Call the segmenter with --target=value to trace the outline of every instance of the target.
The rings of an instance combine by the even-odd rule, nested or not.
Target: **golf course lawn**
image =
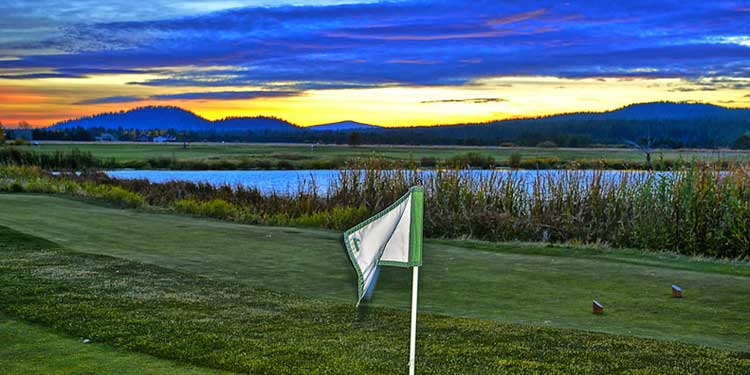
[[[179,364],[166,360],[142,354],[115,350],[106,345],[92,343],[83,345],[82,340],[61,335],[39,326],[26,323],[0,313],[0,374],[121,374],[125,375],[134,374],[185,374],[189,375],[208,374],[224,374],[221,371]]]
[[[408,311],[370,306],[360,308],[332,301],[301,297],[228,281],[222,281],[119,258],[70,251],[50,241],[0,226],[0,340],[0,368],[10,375],[37,372],[77,373],[200,373],[199,369],[177,367],[179,363],[246,373],[281,374],[404,374],[409,316]],[[418,370],[419,374],[586,374],[619,373],[642,374],[747,374],[750,369],[750,353],[682,343],[526,325],[501,324],[494,321],[420,313],[417,338]],[[163,361],[129,352],[137,352],[168,360]],[[91,343],[83,344],[81,338],[88,338]]]
[[[516,243],[493,244],[469,241],[428,240],[425,245],[424,266],[420,275],[420,311],[514,323],[671,340],[750,352],[750,322],[746,319],[750,306],[750,265],[629,251]],[[356,298],[355,275],[341,246],[339,233],[310,229],[251,226],[184,216],[118,209],[55,196],[22,194],[0,196],[0,225],[53,242],[73,251],[111,256],[154,265],[208,278],[353,306]],[[400,268],[385,268],[381,275],[372,305],[408,309],[411,272]],[[670,286],[674,282],[685,289],[685,299],[671,299]],[[591,301],[596,298],[605,305],[605,315],[591,315]]]

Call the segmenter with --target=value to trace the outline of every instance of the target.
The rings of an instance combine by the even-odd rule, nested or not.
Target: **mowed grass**
[[[0,321],[0,327],[10,327],[10,347],[0,347],[0,355],[13,356],[14,364],[3,373],[18,374],[48,368],[65,373],[87,373],[88,357],[76,358],[81,350],[69,339],[60,346],[58,337],[43,337],[45,341],[35,342],[40,326],[48,326],[71,337],[89,337],[96,349],[102,343],[120,350],[146,353],[180,362],[246,373],[283,374],[387,374],[404,373],[408,312],[376,307],[357,309],[350,305],[310,299],[229,282],[222,282],[164,268],[111,257],[67,251],[58,247],[24,246],[24,242],[38,242],[35,237],[0,226],[0,239],[12,245],[0,247],[0,310],[36,324],[27,331],[16,335],[14,326]],[[538,327],[499,324],[492,321],[423,314],[419,318],[418,348],[419,374],[599,374],[604,373],[659,374],[744,374],[750,371],[750,354],[678,343]],[[106,356],[101,356],[90,373],[116,371],[121,352],[101,346]],[[36,350],[44,354],[29,360],[28,353]],[[55,357],[56,352],[71,353],[64,358]],[[156,368],[155,373],[167,373],[172,370]]]
[[[62,335],[50,329],[24,322],[0,312],[0,373],[5,374],[158,374],[220,374],[224,372],[180,364],[146,355],[118,350],[114,350],[109,346],[96,343],[83,343],[84,337],[71,337]],[[23,249],[27,251],[49,251],[62,250],[57,244],[40,238],[26,235],[0,227],[0,265],[6,261],[5,251]]]
[[[746,319],[750,306],[750,267],[747,263],[694,259],[677,256],[586,248],[514,243],[494,244],[470,241],[428,240],[425,245],[425,264],[420,275],[420,310],[427,312],[547,327],[567,328],[687,342],[750,352],[750,322]],[[252,287],[260,287],[309,298],[353,305],[356,297],[354,273],[341,246],[339,233],[311,229],[260,227],[173,215],[114,209],[64,198],[41,195],[0,195],[0,224],[56,243],[75,251],[113,256]],[[385,268],[381,275],[373,306],[407,309],[409,304],[410,271],[398,268]],[[670,286],[673,282],[685,288],[685,299],[671,299]],[[602,317],[591,314],[591,302],[595,297],[606,306]]]
[[[557,158],[564,161],[590,161],[605,160],[613,162],[624,161],[645,162],[645,157],[640,151],[624,148],[575,148],[493,147],[378,146],[317,145],[283,144],[239,144],[195,143],[185,149],[181,144],[113,143],[58,143],[42,142],[42,146],[32,148],[39,152],[69,151],[75,149],[91,152],[96,158],[113,158],[119,161],[140,161],[157,158],[174,158],[178,160],[194,160],[203,161],[259,159],[296,161],[301,160],[313,161],[339,158],[343,159],[377,157],[387,160],[399,161],[412,160],[418,163],[422,158],[429,157],[444,160],[471,153],[492,157],[499,161],[506,161],[514,154],[520,155],[523,159],[540,158]],[[660,159],[671,160],[750,160],[750,152],[733,150],[665,150],[654,151],[653,157],[655,161]]]
[[[181,364],[143,354],[116,350],[106,345],[94,343],[83,344],[81,339],[65,336],[55,332],[50,329],[20,321],[0,313],[0,374],[121,374],[125,375],[150,374],[188,374],[222,374],[226,372]]]

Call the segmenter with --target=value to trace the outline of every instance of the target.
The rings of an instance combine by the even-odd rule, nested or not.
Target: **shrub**
[[[522,158],[520,154],[513,152],[509,157],[508,162],[508,166],[512,168],[518,168],[521,166],[521,162]]]
[[[241,217],[238,213],[238,209],[228,202],[222,199],[216,198],[206,201],[200,201],[190,198],[176,201],[173,206],[176,211],[201,216],[223,219],[230,219]]]

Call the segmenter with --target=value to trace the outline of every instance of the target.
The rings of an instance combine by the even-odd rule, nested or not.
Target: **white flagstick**
[[[415,375],[415,363],[416,341],[416,332],[417,310],[417,303],[418,281],[418,271],[419,267],[413,267],[412,295],[411,312],[411,322],[410,343],[409,366],[409,375]]]

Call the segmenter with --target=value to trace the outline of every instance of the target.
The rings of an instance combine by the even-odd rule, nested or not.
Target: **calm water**
[[[254,187],[265,193],[275,192],[282,193],[296,190],[300,183],[314,179],[320,193],[324,193],[339,174],[339,170],[304,170],[282,171],[182,171],[152,170],[118,170],[106,172],[109,176],[124,179],[145,179],[156,183],[179,180],[194,182],[204,182],[216,185],[222,185]],[[558,170],[520,170],[518,171],[508,172],[525,179],[530,184],[534,177],[539,174],[556,178],[565,172]],[[604,171],[604,178],[619,178],[623,173],[636,174],[643,174],[647,172],[633,171]],[[487,175],[493,172],[488,170],[473,170],[466,172],[476,176]],[[594,171],[581,171],[587,175],[591,175]],[[426,174],[435,173],[431,171],[425,171]]]

